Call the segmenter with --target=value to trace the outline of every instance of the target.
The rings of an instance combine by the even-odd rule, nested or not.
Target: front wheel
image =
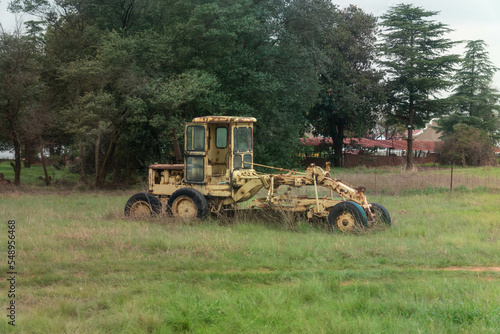
[[[328,222],[331,228],[335,228],[343,232],[349,232],[359,230],[366,228],[367,224],[367,217],[365,212],[361,206],[353,202],[348,201],[344,201],[339,203],[332,207],[329,214],[328,218]]]
[[[168,206],[173,216],[175,217],[184,219],[201,218],[205,217],[208,213],[208,203],[205,197],[198,191],[194,189],[190,188],[182,188],[177,190],[169,197],[168,202]]]
[[[143,218],[150,217],[161,212],[161,205],[158,199],[154,196],[150,194],[146,193],[139,193],[132,196],[127,202],[125,206],[124,213],[127,216],[134,218]]]

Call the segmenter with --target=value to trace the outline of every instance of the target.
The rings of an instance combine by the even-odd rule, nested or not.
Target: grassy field
[[[5,314],[0,319],[0,333],[168,333],[173,332],[220,333],[500,333],[500,194],[469,191],[400,196],[370,196],[369,200],[385,205],[393,217],[393,226],[388,229],[352,235],[330,232],[321,227],[299,222],[292,231],[277,222],[246,219],[222,223],[214,219],[187,223],[162,218],[140,221],[123,219],[122,209],[131,192],[74,192],[58,193],[40,190],[32,193],[16,192],[0,195],[0,219],[4,220],[0,234],[1,253],[0,271],[7,272],[7,219],[16,219],[17,260],[16,295],[16,327],[9,326]],[[4,278],[0,282],[0,304],[6,315],[8,282]]]

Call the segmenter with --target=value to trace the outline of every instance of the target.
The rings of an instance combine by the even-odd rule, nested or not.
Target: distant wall
[[[370,167],[393,166],[406,166],[406,156],[382,156],[366,155],[346,154],[344,163],[346,168],[351,168],[361,166]],[[432,163],[437,162],[439,155],[435,153],[431,153],[426,157],[414,157],[414,163],[419,164]],[[308,166],[312,163],[315,163],[315,165],[323,167],[326,165],[326,160],[322,158],[306,158],[303,162],[303,166]]]
[[[14,153],[10,151],[0,151],[0,159],[10,159],[12,160],[16,157],[14,157]]]

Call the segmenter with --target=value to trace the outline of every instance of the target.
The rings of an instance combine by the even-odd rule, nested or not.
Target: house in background
[[[407,142],[403,137],[396,139],[344,138],[344,150],[343,154],[345,167],[353,167],[363,165],[368,167],[383,166],[398,166],[406,164]],[[435,150],[440,141],[439,136],[435,128],[437,125],[437,119],[432,119],[423,129],[413,130],[414,141],[412,154],[414,155],[416,164],[431,163],[437,161],[438,155]],[[305,146],[303,156],[304,157],[303,164],[306,166],[312,163],[322,166],[328,161],[333,161],[333,143],[331,138],[310,137],[301,139],[302,144]]]
[[[442,136],[437,132],[436,128],[438,124],[437,122],[438,120],[439,119],[435,118],[430,121],[430,122],[426,124],[425,128],[417,131],[413,133],[413,137],[415,141],[422,141],[439,142],[441,141],[439,137]]]

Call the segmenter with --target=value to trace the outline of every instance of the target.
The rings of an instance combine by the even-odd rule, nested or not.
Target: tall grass
[[[296,228],[255,218],[222,221],[214,218],[202,221],[182,222],[161,217],[143,221],[125,219],[121,213],[129,194],[119,193],[67,193],[63,196],[51,193],[2,195],[0,201],[0,219],[16,219],[18,247],[17,323],[15,329],[8,325],[6,317],[0,318],[0,333],[166,333],[173,332],[234,333],[238,332],[391,333],[498,333],[500,329],[500,231],[498,205],[500,195],[481,192],[432,193],[424,195],[370,197],[370,201],[385,205],[393,217],[393,226],[388,229],[355,235],[333,232],[311,225]],[[0,280],[0,306],[6,307],[7,281]],[[7,234],[5,224],[0,235],[0,244],[6,245]],[[7,272],[6,261],[0,261],[0,271]]]

